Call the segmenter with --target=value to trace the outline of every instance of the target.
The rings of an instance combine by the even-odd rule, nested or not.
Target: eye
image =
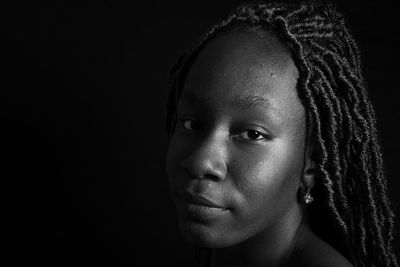
[[[195,120],[188,118],[181,118],[183,119],[179,119],[179,124],[185,129],[183,130],[190,131],[194,131],[198,130],[199,127],[197,122]]]
[[[250,129],[243,131],[235,136],[245,140],[254,141],[260,141],[269,139],[267,134],[261,133],[262,132],[255,130]]]

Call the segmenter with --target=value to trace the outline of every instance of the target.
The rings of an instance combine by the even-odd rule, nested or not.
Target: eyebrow
[[[244,111],[245,111],[251,108],[255,108],[258,107],[264,109],[273,109],[277,111],[271,104],[269,100],[261,96],[255,95],[245,95],[243,96],[235,96],[233,101],[229,103],[225,103],[231,108],[238,108]],[[181,98],[185,99],[194,104],[197,103],[201,103],[205,104],[209,102],[208,97],[201,97],[196,94],[192,92],[182,94]]]
[[[233,102],[229,104],[232,107],[239,107],[240,109],[247,110],[251,108],[258,107],[265,109],[271,108],[271,104],[269,100],[260,96],[254,95],[248,95],[240,97],[235,97]]]

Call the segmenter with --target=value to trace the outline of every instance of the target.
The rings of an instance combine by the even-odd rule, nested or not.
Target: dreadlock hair
[[[343,17],[332,3],[318,3],[309,1],[295,4],[273,2],[245,4],[235,9],[226,19],[212,27],[195,45],[180,56],[171,70],[169,80],[170,91],[167,106],[167,132],[170,138],[176,124],[176,107],[187,75],[191,65],[201,49],[213,38],[240,26],[272,32],[286,45],[290,48],[294,62],[299,71],[297,86],[298,95],[308,114],[307,123],[314,146],[311,157],[316,165],[316,184],[313,189],[313,194],[316,200],[308,208],[311,226],[315,233],[352,261],[355,266],[398,266],[391,245],[394,230],[393,215],[386,193],[387,184],[384,175],[381,150],[378,142],[375,112],[366,92],[366,88],[362,74],[359,50],[344,21]]]

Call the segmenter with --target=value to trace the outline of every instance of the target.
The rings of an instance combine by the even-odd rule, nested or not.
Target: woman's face
[[[275,36],[268,34],[262,35],[248,31],[226,33],[218,37],[205,46],[195,60],[187,76],[177,109],[177,122],[169,146],[167,157],[167,174],[177,211],[179,224],[183,235],[190,241],[198,245],[214,248],[231,246],[262,235],[266,236],[283,227],[298,207],[297,194],[300,184],[303,166],[305,146],[305,111],[297,95],[296,86],[298,72],[288,51],[281,44]]]

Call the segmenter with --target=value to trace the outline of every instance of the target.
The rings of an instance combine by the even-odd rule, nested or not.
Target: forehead
[[[298,76],[298,72],[289,52],[273,34],[269,33],[258,34],[254,31],[242,30],[227,33],[217,37],[208,43],[200,52],[193,63],[186,79],[182,95],[183,99],[194,95],[201,99],[216,102],[222,105],[237,103],[239,99],[250,99],[254,96],[261,99],[266,99],[270,107],[273,107],[286,117],[292,117],[303,113],[303,108],[297,95],[296,85]]]

